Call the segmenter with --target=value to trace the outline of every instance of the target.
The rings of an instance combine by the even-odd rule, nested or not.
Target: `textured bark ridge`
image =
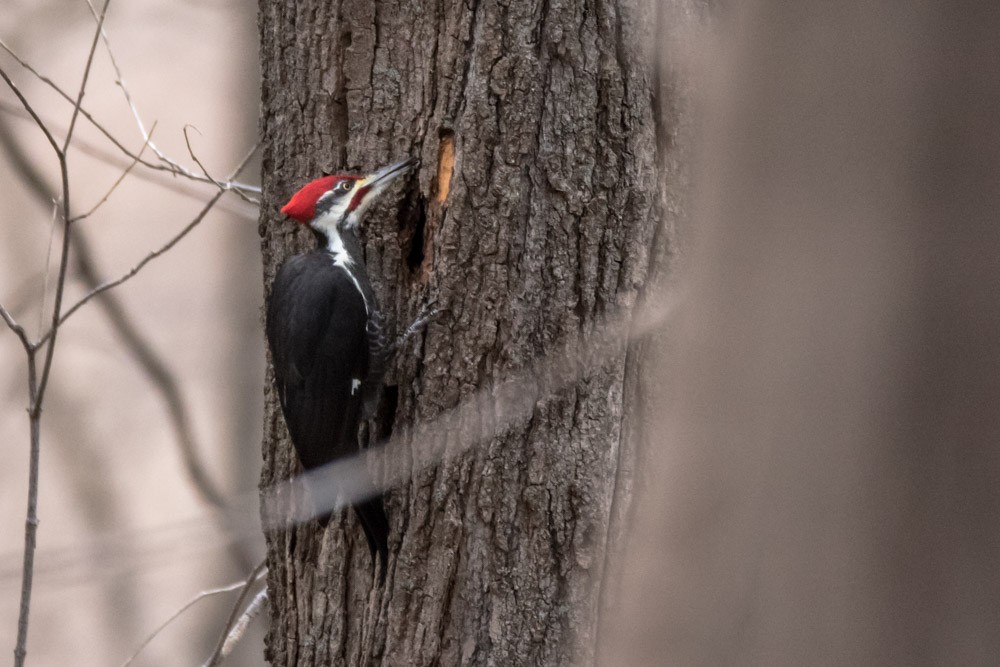
[[[307,234],[280,220],[277,210],[299,185],[321,173],[347,168],[371,169],[411,154],[423,160],[418,175],[369,213],[364,233],[367,264],[384,310],[398,332],[431,297],[448,310],[390,369],[381,415],[368,429],[373,440],[454,406],[470,393],[593,329],[602,318],[636,305],[656,246],[670,235],[657,233],[662,216],[664,160],[658,149],[656,66],[637,47],[650,39],[656,22],[651,10],[630,0],[369,2],[260,2],[264,195],[261,224],[266,286],[283,260],[311,243]],[[574,386],[539,402],[532,417],[507,424],[501,435],[387,493],[392,556],[385,588],[373,590],[371,563],[360,528],[347,512],[323,534],[314,522],[267,536],[271,614],[266,656],[274,665],[558,664],[593,660],[596,615],[614,515],[620,516],[627,387],[635,364],[623,342],[619,355]],[[267,388],[263,486],[293,476],[297,467],[272,387]]]

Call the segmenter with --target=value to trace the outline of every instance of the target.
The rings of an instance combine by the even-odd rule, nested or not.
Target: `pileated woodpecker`
[[[369,175],[341,174],[315,179],[296,192],[281,212],[310,227],[320,246],[315,250],[292,257],[281,267],[273,283],[266,319],[266,332],[272,357],[277,388],[286,424],[304,470],[312,469],[358,452],[359,423],[373,412],[389,351],[376,298],[368,278],[355,230],[365,211],[393,179],[408,172],[418,161],[412,158],[387,166]],[[381,557],[381,573],[385,571],[388,554],[388,521],[380,495],[354,506],[375,561],[376,553]],[[319,519],[324,527],[330,518],[328,513]]]

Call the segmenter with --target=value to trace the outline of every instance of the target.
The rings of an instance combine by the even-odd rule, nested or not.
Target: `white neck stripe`
[[[349,276],[360,294],[363,300],[366,310],[366,314],[370,315],[371,311],[369,303],[364,291],[352,270],[354,263],[346,249],[341,236],[335,225],[333,225],[323,230],[328,239],[326,251],[330,254],[335,266],[342,268]]]

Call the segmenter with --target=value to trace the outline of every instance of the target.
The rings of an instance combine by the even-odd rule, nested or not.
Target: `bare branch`
[[[200,134],[202,133],[194,126],[188,124],[183,127],[183,134],[188,151],[192,159],[202,171],[205,177],[217,186],[221,190],[227,189],[225,185],[212,177],[194,152],[190,142],[188,131],[189,127]],[[259,206],[259,201],[251,198],[238,189],[233,189],[234,193],[246,202]]]
[[[37,330],[40,334],[44,327],[45,305],[49,287],[50,267],[52,248],[58,216],[59,204],[57,200],[52,199],[52,211],[50,223],[49,238],[46,252],[45,263],[43,273],[43,282],[41,300],[38,313],[39,317]]]
[[[115,56],[106,30],[101,26],[100,33],[107,53],[116,77],[116,83],[121,89],[126,101],[140,132],[148,142],[151,132],[147,133],[139,112],[125,83],[123,74]],[[150,142],[153,152],[163,161],[174,166],[173,162],[164,156],[155,144]],[[98,14],[91,0],[85,0],[94,19],[98,20]]]
[[[108,200],[113,193],[139,162],[142,154],[148,145],[148,138],[140,148],[137,155],[119,176],[102,198],[88,211],[80,215],[73,217],[70,221],[71,223],[79,221],[89,217]],[[150,137],[155,129],[156,122],[150,130]]]
[[[50,80],[42,79],[73,105],[72,113],[62,146],[56,141],[52,132],[4,70],[0,68],[0,75],[47,138],[58,159],[61,175],[63,235],[49,332],[35,342],[29,341],[23,330],[3,308],[3,316],[6,323],[20,337],[25,348],[28,364],[30,447],[27,510],[26,514],[21,589],[17,636],[14,652],[16,667],[21,667],[25,664],[33,582],[38,520],[38,501],[41,413],[52,368],[60,325],[68,316],[93,296],[127,280],[156,256],[168,250],[197,225],[227,189],[221,187],[199,216],[176,237],[159,251],[150,255],[129,274],[115,282],[95,289],[64,315],[62,311],[68,268],[72,224],[70,196],[70,184],[67,151],[72,141],[78,118],[82,114],[137,163],[144,163],[141,149],[137,155],[131,154],[81,107],[93,65],[97,46],[111,0],[105,0],[88,53],[78,92],[73,99]],[[133,163],[112,187],[105,200],[133,167]],[[238,174],[252,155],[252,150],[234,174]],[[17,61],[37,75],[36,71],[18,57]],[[40,368],[38,354],[45,346]],[[4,44],[3,48],[13,55],[12,51]],[[150,135],[143,132],[147,144]],[[103,198],[92,211],[103,203]]]
[[[121,90],[139,131],[148,142],[151,133],[147,133],[139,111],[127,87],[122,71],[117,62],[106,30],[101,28],[101,36],[116,76],[116,83]],[[155,155],[172,170],[184,173],[189,173],[187,169],[165,155],[151,140],[149,144]],[[97,12],[91,0],[85,0],[95,20],[97,19]],[[206,171],[205,176],[209,177]]]
[[[52,323],[49,334],[49,343],[46,349],[37,390],[34,394],[30,410],[34,419],[40,413],[50,375],[55,346],[55,342],[61,317],[61,309],[68,265],[71,216],[69,177],[66,151],[70,143],[91,70],[99,36],[110,0],[105,2],[89,52],[70,123],[62,149],[55,148],[59,158],[63,192],[62,197],[64,232],[52,317]],[[34,347],[38,350],[44,341],[38,340]]]
[[[22,326],[18,324],[4,306],[0,303],[0,316],[11,330],[13,332],[17,335],[26,351],[30,352],[31,348],[31,344]]]
[[[224,497],[209,475],[198,454],[199,450],[180,384],[168,364],[136,327],[127,310],[113,292],[105,292],[97,300],[113,328],[119,335],[125,348],[129,351],[163,401],[167,417],[174,430],[177,446],[193,487],[207,503],[217,507],[224,506]],[[28,188],[40,202],[50,202],[51,196],[43,179],[8,128],[7,123],[0,119],[0,141]],[[75,229],[71,240],[76,271],[89,290],[100,284],[90,249],[82,229]],[[239,546],[234,544],[230,548],[231,556],[245,569],[251,567],[247,557]],[[111,160],[120,160],[116,155]]]
[[[188,198],[203,201],[204,193],[185,182],[172,178],[166,178],[171,172],[154,168],[151,173],[133,170],[133,177],[155,184],[163,188],[182,195]],[[81,152],[101,162],[124,170],[135,158],[123,157],[105,150],[81,137],[75,132],[71,145]],[[0,122],[0,145],[8,150],[6,157],[10,158],[23,173],[26,162],[23,158],[23,150],[15,154],[10,148],[13,144],[11,131],[5,123]],[[0,111],[22,120],[31,121],[31,116],[18,105],[11,104],[0,100]],[[232,214],[250,219],[246,211],[222,203],[216,207]],[[40,116],[47,126],[58,133],[60,129],[59,124],[44,117]],[[48,189],[43,180],[27,183],[33,189]],[[249,190],[237,184],[230,184],[235,189]],[[193,180],[192,183],[207,184],[206,180]],[[145,161],[140,160],[136,162],[143,166]],[[51,197],[47,193],[46,200]]]
[[[33,418],[40,413],[50,372],[52,359],[54,354],[54,345],[59,322],[68,266],[70,228],[68,223],[69,201],[69,182],[68,167],[65,154],[61,153],[59,157],[62,182],[64,231],[60,254],[60,258],[52,316],[52,323],[49,333],[45,338],[50,342],[45,352],[38,389],[34,396],[30,411]],[[45,341],[40,339],[33,344],[33,350],[39,350]]]
[[[167,167],[171,172],[201,181],[207,180],[221,187],[232,190],[239,196],[247,202],[259,205],[257,201],[247,196],[244,191],[255,191],[260,194],[260,189],[234,183],[230,181],[223,185],[210,176],[207,171],[194,155],[185,130],[185,140],[192,157],[203,173],[203,177],[196,174],[174,160],[165,155],[151,139],[152,129],[147,132],[138,109],[126,84],[124,76],[115,56],[106,30],[99,22],[99,31],[111,64],[116,76],[116,82],[123,94],[141,135],[154,153]],[[85,0],[95,20],[99,20],[97,12],[91,0]]]
[[[128,667],[151,642],[176,619],[202,599],[216,595],[247,587],[246,580],[241,580],[228,585],[203,591],[199,593],[180,608],[150,634],[144,640],[130,656],[122,663],[122,667]],[[258,577],[263,574],[262,571]]]
[[[238,620],[251,588],[255,581],[261,577],[266,570],[266,560],[260,563],[250,574],[246,580],[244,586],[233,607],[229,617],[215,649],[209,659],[204,663],[205,667],[213,667],[219,664],[224,657],[223,652],[227,640]]]
[[[229,189],[223,188],[216,193],[204,206],[194,219],[164,245],[150,253],[131,269],[119,278],[105,283],[93,289],[68,309],[54,325],[52,329],[40,338],[37,345],[41,345],[52,336],[55,328],[63,323],[82,306],[95,297],[104,292],[120,285],[133,277],[147,264],[171,249],[202,221],[211,210],[215,204]],[[246,165],[259,146],[255,144],[234,171],[234,175],[238,174]]]
[[[30,439],[28,494],[25,528],[23,569],[17,637],[14,653],[16,667],[23,667],[25,661],[34,569],[34,558],[38,521],[37,511],[39,478],[41,411],[52,366],[64,292],[68,265],[70,234],[70,187],[66,150],[70,142],[96,49],[97,36],[95,35],[87,61],[80,88],[65,141],[61,150],[50,133],[6,74],[2,73],[5,80],[39,124],[50,141],[59,161],[62,186],[62,201],[64,229],[52,316],[51,337],[46,348],[39,378],[36,362],[36,356],[40,343],[30,346],[27,351],[29,378],[29,417]],[[105,12],[110,1],[105,1]]]
[[[103,125],[98,121],[81,105],[78,112],[96,129],[100,132],[121,152],[130,159],[137,160],[139,164],[149,169],[169,173],[176,176],[181,176],[193,181],[211,183],[209,179],[185,169],[168,159],[162,164],[142,159],[132,152]],[[50,78],[43,75],[11,49],[1,38],[0,47],[22,66],[53,90],[69,103],[73,104],[74,100],[68,93]],[[228,181],[225,185],[230,189],[259,194],[261,193],[261,187],[235,181]],[[143,129],[142,133],[145,138],[146,133]],[[52,138],[53,146],[57,147]]]
[[[92,67],[98,41],[102,30],[108,7],[110,4],[111,0],[105,0],[104,6],[100,14],[97,27],[87,58],[79,90],[75,101],[72,115],[62,149],[64,155],[70,142],[80,110],[82,101]],[[70,220],[67,215],[66,220]]]
[[[36,113],[31,105],[9,77],[4,69],[0,66],[0,76],[7,84],[18,98],[24,108],[42,131],[51,145],[56,154],[61,157],[63,153],[58,144],[46,125]]]
[[[30,446],[29,453],[28,498],[25,525],[24,550],[21,573],[21,592],[19,606],[17,638],[14,651],[15,667],[23,667],[26,656],[27,640],[34,572],[34,561],[38,521],[37,515],[38,487],[40,460],[40,412],[29,411]],[[26,353],[28,365],[28,392],[32,407],[37,403],[38,392],[36,350],[29,347]]]

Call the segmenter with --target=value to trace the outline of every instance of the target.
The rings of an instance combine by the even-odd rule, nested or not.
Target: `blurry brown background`
[[[28,653],[31,665],[120,665],[144,637],[199,591],[244,577],[247,572],[235,562],[231,539],[204,520],[207,506],[194,491],[184,468],[161,394],[151,385],[95,303],[90,303],[61,330],[43,419],[38,548]],[[264,356],[259,317],[262,290],[255,209],[229,194],[193,233],[115,292],[150,345],[167,362],[181,388],[199,450],[211,477],[227,494],[255,489],[258,469]],[[105,27],[126,83],[147,126],[158,122],[152,138],[167,155],[195,169],[184,145],[182,126],[191,123],[194,150],[212,174],[223,178],[255,141],[258,103],[256,4],[249,2],[140,2],[112,2]],[[191,220],[214,189],[137,167],[95,215],[79,224],[91,247],[101,279],[118,277]],[[14,335],[0,333],[0,448],[0,648],[13,649],[23,541],[28,445],[24,354]],[[0,299],[34,335],[37,329],[52,210],[26,189],[6,149],[0,162]],[[37,69],[76,94],[95,23],[84,3],[68,1],[6,1],[0,14],[0,37]],[[230,596],[202,602],[150,645],[137,665],[196,664],[208,656],[230,605]],[[71,178],[75,212],[87,210],[106,192],[128,162],[82,118],[74,136],[114,157],[114,164],[71,149]],[[83,105],[129,148],[137,151],[142,141],[101,45]],[[35,125],[8,110],[18,108],[16,99],[5,88],[0,118],[55,193],[58,188],[58,164]],[[64,135],[72,108],[4,54],[4,66],[58,136]],[[258,664],[261,660],[259,639],[247,642],[233,664]],[[258,539],[251,534],[235,552],[255,559]],[[66,303],[85,293],[71,271]],[[252,162],[242,178],[256,184],[258,167]],[[58,236],[51,271],[58,258]]]
[[[660,336],[660,358],[648,367],[658,409],[649,422],[650,459],[644,491],[637,502],[634,548],[629,550],[614,664],[713,665],[986,665],[1000,662],[1000,90],[1000,12],[996,2],[902,3],[753,0],[721,7],[698,45],[692,80],[700,92],[691,233],[678,311]]]

